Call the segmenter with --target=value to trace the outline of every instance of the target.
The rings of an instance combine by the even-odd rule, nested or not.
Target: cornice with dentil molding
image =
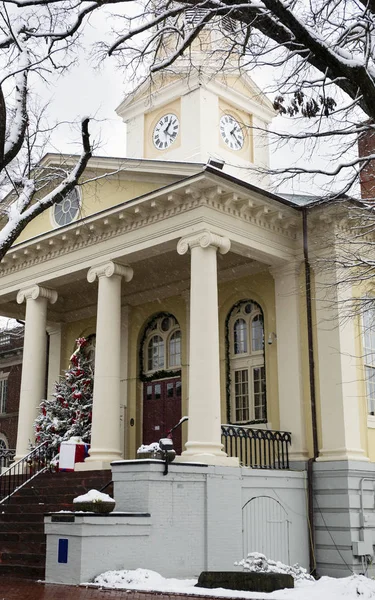
[[[94,215],[83,223],[75,222],[71,228],[60,233],[55,230],[44,234],[41,239],[23,243],[11,249],[7,254],[0,267],[0,274],[5,276],[70,253],[99,243],[126,233],[164,220],[202,205],[207,206],[234,217],[239,217],[244,221],[263,229],[296,241],[295,220],[288,215],[282,219],[283,210],[272,212],[264,209],[255,210],[254,203],[245,200],[240,202],[235,194],[223,194],[221,189],[214,193],[199,193],[197,189],[183,189],[184,197],[180,192],[167,194],[166,198],[161,197],[157,200],[148,199],[143,202],[129,202],[127,206],[115,207],[100,215]]]

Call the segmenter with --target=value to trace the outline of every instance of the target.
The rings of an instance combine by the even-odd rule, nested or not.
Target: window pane
[[[168,383],[167,386],[167,397],[173,397],[173,387],[174,387],[173,383]]]
[[[176,396],[181,396],[181,381],[177,381],[179,382],[176,382]]]
[[[375,413],[375,310],[367,310],[363,316],[363,336],[364,356],[365,372],[366,388],[368,408],[368,413],[374,415]]]
[[[146,392],[147,400],[152,400],[152,385],[147,385],[147,390]]]
[[[1,380],[0,381],[0,413],[4,413],[6,412],[7,394],[8,387],[8,383],[7,379],[3,379]]]
[[[254,420],[266,420],[266,406],[265,383],[265,371],[264,367],[254,367],[253,370],[254,398]]]
[[[264,337],[263,324],[263,320],[261,315],[256,315],[253,319],[251,324],[252,340],[252,352],[258,351],[262,351],[264,346]]]
[[[161,398],[161,386],[160,384],[156,384],[155,387],[155,399],[158,400]]]
[[[148,367],[148,370],[155,370],[164,368],[164,341],[160,336],[156,335],[150,339],[148,346],[148,359],[147,363]]]
[[[240,354],[247,353],[247,327],[246,323],[244,319],[240,318],[241,319],[237,319],[234,325],[234,354]]]
[[[235,418],[236,422],[241,422],[249,420],[249,401],[248,378],[248,369],[243,369],[241,370],[236,370],[234,373],[235,399]]]
[[[169,366],[172,367],[181,366],[181,331],[177,331],[173,333],[170,339],[169,346]]]

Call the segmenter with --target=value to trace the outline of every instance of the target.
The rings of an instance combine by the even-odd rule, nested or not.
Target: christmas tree
[[[56,382],[52,400],[43,400],[40,406],[41,411],[35,422],[35,432],[36,446],[46,441],[50,447],[58,452],[61,442],[76,436],[81,438],[86,443],[90,443],[92,412],[93,384],[93,368],[91,362],[85,354],[85,348],[88,343],[84,337],[76,340],[77,347],[70,359],[71,365],[60,381]]]

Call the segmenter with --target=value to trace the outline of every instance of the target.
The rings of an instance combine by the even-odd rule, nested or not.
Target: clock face
[[[176,139],[178,135],[179,131],[179,121],[177,116],[172,113],[168,113],[160,118],[155,126],[153,133],[153,142],[155,147],[159,150],[164,150],[170,147]]]
[[[240,124],[232,115],[228,114],[224,114],[220,119],[220,132],[221,136],[225,143],[230,149],[235,150],[241,150],[244,144],[244,137],[242,129]]]

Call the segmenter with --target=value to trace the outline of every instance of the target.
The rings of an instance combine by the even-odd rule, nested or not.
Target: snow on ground
[[[94,584],[104,588],[150,591],[170,593],[189,594],[207,596],[254,599],[259,600],[364,600],[375,599],[375,581],[360,575],[353,575],[349,577],[338,579],[323,576],[318,582],[305,579],[295,581],[295,588],[276,591],[271,593],[243,592],[220,588],[210,589],[194,587],[197,580],[193,579],[168,579],[153,571],[139,568],[131,571],[108,571],[95,578]]]

